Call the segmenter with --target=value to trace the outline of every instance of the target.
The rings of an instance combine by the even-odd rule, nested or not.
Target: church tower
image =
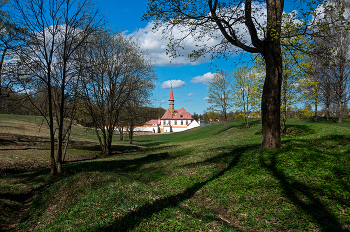
[[[173,95],[172,84],[171,87],[169,101],[169,111],[172,113],[170,114],[174,114],[174,99]]]

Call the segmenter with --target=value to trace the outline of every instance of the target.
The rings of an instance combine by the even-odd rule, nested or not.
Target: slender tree
[[[214,111],[219,113],[223,115],[225,120],[225,126],[226,130],[228,129],[227,124],[227,115],[228,111],[232,106],[232,95],[231,84],[232,82],[231,73],[228,72],[222,69],[219,73],[215,73],[213,79],[209,82],[210,84],[208,92],[208,98],[207,102],[212,105],[206,110],[210,111]]]
[[[261,99],[262,80],[264,76],[264,74],[254,69],[250,69],[244,66],[240,66],[233,74],[233,81],[232,88],[234,93],[235,93],[233,102],[235,106],[239,107],[242,113],[245,120],[245,127],[248,128],[249,126],[248,119],[251,112],[259,111],[260,107]]]

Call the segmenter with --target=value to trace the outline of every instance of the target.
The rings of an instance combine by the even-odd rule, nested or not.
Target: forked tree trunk
[[[272,42],[266,42],[264,54],[264,57],[266,65],[266,76],[263,88],[262,101],[261,105],[262,119],[262,148],[279,148],[281,144],[280,131],[280,113],[281,93],[282,71],[282,61],[280,44],[278,41]]]

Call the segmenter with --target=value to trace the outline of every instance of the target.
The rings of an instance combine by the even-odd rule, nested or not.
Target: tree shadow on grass
[[[120,160],[105,160],[90,162],[89,161],[85,162],[73,163],[64,165],[65,174],[61,176],[55,176],[47,180],[46,176],[50,173],[50,169],[46,168],[37,170],[31,172],[21,173],[16,175],[16,184],[27,184],[29,183],[34,186],[41,186],[33,189],[29,189],[24,193],[18,193],[7,190],[0,190],[0,209],[6,209],[7,211],[3,213],[1,218],[0,216],[0,231],[8,229],[10,224],[15,225],[20,217],[22,222],[28,220],[31,215],[28,209],[23,215],[25,204],[33,195],[40,195],[32,202],[32,206],[44,204],[48,204],[48,201],[43,202],[40,196],[42,192],[49,188],[53,184],[64,179],[81,172],[114,172],[120,175],[127,175],[140,170],[143,165],[154,162],[162,161],[168,159],[174,159],[178,157],[177,155],[171,155],[165,152],[161,153],[153,154],[134,159]],[[103,182],[98,182],[93,188],[98,188],[107,184]],[[2,204],[2,202],[9,202],[12,201],[12,204]],[[157,175],[166,175],[161,172],[157,172]],[[155,175],[149,178],[158,178]],[[146,169],[140,172],[148,171],[150,170]],[[42,178],[38,178],[38,176],[43,176]],[[1,221],[3,217],[5,220]]]
[[[313,190],[328,198],[336,201],[340,204],[350,207],[350,183],[349,179],[350,173],[349,164],[350,160],[347,158],[350,153],[350,135],[327,135],[314,139],[290,140],[284,141],[287,145],[291,144],[292,149],[300,149],[302,153],[303,151],[307,150],[307,153],[300,159],[302,163],[312,162],[317,163],[317,166],[324,165],[331,174],[324,177],[325,181],[336,185],[339,191],[348,193],[348,198],[343,198],[335,195],[333,189],[326,185],[318,188],[312,187]],[[337,165],[328,166],[328,162],[332,163],[337,162]],[[344,150],[341,153],[340,150]]]
[[[238,164],[241,157],[247,150],[251,149],[251,147],[241,147],[232,150],[231,152],[219,155],[220,157],[210,159],[206,162],[212,162],[219,161],[223,157],[232,156],[234,157],[226,168],[222,170],[207,180],[198,182],[186,189],[181,193],[159,199],[158,199],[153,202],[147,203],[139,207],[135,210],[129,213],[123,217],[115,221],[109,225],[103,227],[98,231],[126,231],[131,230],[140,224],[143,220],[151,218],[153,214],[158,213],[167,208],[179,207],[182,202],[193,197],[201,188],[210,182],[224,175],[228,171]]]
[[[171,156],[166,152],[161,153],[153,154],[134,159],[116,160],[109,160],[105,161],[105,160],[90,162],[84,162],[80,163],[72,164],[68,166],[65,166],[65,173],[68,175],[75,173],[84,171],[85,172],[92,172],[96,171],[101,172],[115,172],[119,173],[134,172],[138,171],[143,165],[154,162],[165,160],[174,159],[178,156]]]
[[[311,129],[311,127],[307,125],[288,124],[286,126],[286,134],[281,137],[284,138],[290,136],[296,137],[308,135],[313,134],[315,134],[315,130]],[[257,135],[261,135],[262,133],[262,129],[259,129],[258,131],[253,134]]]
[[[269,171],[279,182],[283,193],[292,203],[300,209],[306,214],[310,216],[320,227],[322,231],[348,231],[343,228],[341,224],[335,215],[314,195],[315,189],[314,189],[303,183],[294,179],[294,178],[286,175],[283,170],[278,169],[276,155],[279,153],[273,152],[268,159],[260,157],[260,162],[262,167]]]

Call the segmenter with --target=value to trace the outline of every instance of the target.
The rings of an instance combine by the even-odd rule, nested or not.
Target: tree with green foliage
[[[209,83],[210,84],[208,92],[208,98],[207,102],[212,105],[210,105],[207,110],[217,112],[223,115],[225,122],[225,127],[227,131],[227,114],[228,110],[232,107],[232,91],[230,87],[230,86],[232,82],[231,73],[228,72],[222,69],[219,73],[215,73],[213,78],[212,79]]]
[[[260,110],[261,96],[261,90],[262,88],[264,75],[256,69],[250,69],[245,66],[239,66],[233,74],[233,78],[232,89],[234,94],[233,99],[233,104],[239,108],[245,120],[245,127],[248,128],[249,126],[248,119],[250,114],[255,111],[255,112]]]
[[[215,43],[203,43],[189,55],[194,59],[209,54],[212,58],[219,57],[226,57],[236,52],[234,46],[247,52],[261,55],[266,66],[261,106],[262,120],[262,147],[278,148],[281,144],[280,129],[280,115],[282,75],[283,71],[281,45],[281,38],[292,38],[299,35],[316,36],[332,36],[327,32],[331,25],[319,24],[318,17],[324,13],[315,10],[321,1],[308,1],[306,10],[301,9],[303,4],[294,4],[296,10],[291,12],[295,19],[299,11],[296,27],[291,30],[281,31],[283,18],[284,0],[275,0],[257,1],[247,0],[243,1],[211,0],[180,1],[175,0],[149,0],[148,8],[142,19],[154,21],[154,30],[162,30],[170,39],[168,46],[168,53],[173,57],[182,56],[180,52],[189,37],[196,41],[219,41]],[[265,20],[259,23],[262,15]],[[175,29],[182,33],[173,33]],[[324,2],[326,8],[328,2]],[[266,14],[263,13],[266,8]]]

